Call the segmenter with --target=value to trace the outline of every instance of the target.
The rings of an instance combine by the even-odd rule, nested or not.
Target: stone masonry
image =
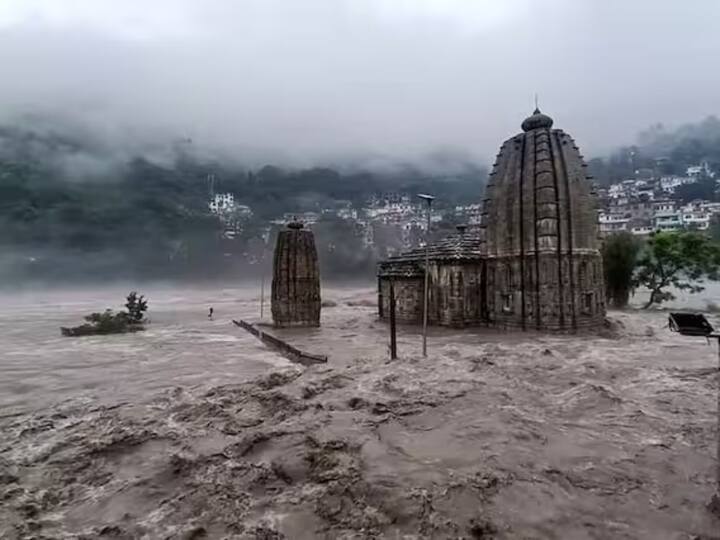
[[[278,327],[316,327],[320,325],[320,316],[321,304],[318,259],[313,235],[311,231],[304,229],[302,223],[289,223],[288,228],[279,232],[274,253],[271,304],[271,308],[274,325]]]
[[[581,155],[572,138],[561,130],[552,128],[553,119],[537,110],[522,123],[523,132],[509,139],[502,144],[487,185],[480,227],[472,230],[464,230],[431,246],[428,320],[432,324],[454,326],[483,325],[530,330],[570,331],[602,325],[605,315],[605,299],[601,256],[599,251],[598,218],[595,196]],[[379,309],[381,318],[386,318],[388,281],[394,280],[400,321],[416,323],[422,320],[422,278],[424,271],[424,250],[413,250],[380,263],[379,280]]]

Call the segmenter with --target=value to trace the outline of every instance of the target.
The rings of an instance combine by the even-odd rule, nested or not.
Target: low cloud
[[[639,0],[631,2],[444,0],[255,0],[164,0],[155,2],[95,0],[5,0],[0,7],[0,64],[4,67],[0,92],[0,122],[14,122],[29,114],[69,120],[90,130],[106,144],[132,148],[189,140],[198,148],[229,155],[249,164],[268,162],[302,165],[351,160],[419,160],[441,149],[450,149],[479,162],[491,162],[500,141],[518,131],[520,123],[533,107],[533,94],[539,94],[541,107],[574,136],[586,155],[600,154],[633,139],[636,132],[660,120],[670,126],[717,113],[718,72],[712,62],[720,52],[720,37],[715,28],[720,16],[720,4],[711,0],[692,2]]]

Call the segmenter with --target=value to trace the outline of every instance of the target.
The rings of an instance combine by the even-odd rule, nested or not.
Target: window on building
[[[505,294],[503,295],[502,296],[502,311],[505,313],[512,313],[512,295],[510,294]]]
[[[585,293],[583,296],[583,312],[586,314],[592,314],[593,310],[593,293]]]

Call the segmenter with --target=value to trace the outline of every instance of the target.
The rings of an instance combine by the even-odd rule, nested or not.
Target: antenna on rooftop
[[[536,92],[534,95],[535,110],[538,111],[539,111],[538,99],[538,95]]]

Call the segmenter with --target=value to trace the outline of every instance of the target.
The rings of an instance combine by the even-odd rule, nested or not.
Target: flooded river
[[[274,366],[287,364],[252,337],[233,326],[230,319],[259,315],[259,303],[254,291],[241,289],[211,290],[150,289],[142,291],[150,298],[149,324],[146,331],[135,334],[69,339],[60,335],[60,327],[81,325],[84,314],[109,308],[121,310],[128,289],[78,290],[70,292],[47,291],[14,295],[0,293],[0,352],[0,406],[6,413],[33,410],[60,401],[82,397],[112,403],[136,400],[160,390],[175,386],[209,385],[243,381],[264,373]],[[207,316],[210,305],[216,310],[212,321]]]
[[[398,361],[387,362],[387,328],[375,320],[373,289],[331,289],[323,295],[337,305],[323,309],[322,329],[278,332],[297,347],[330,356],[328,364],[302,369],[231,324],[233,318],[259,319],[257,289],[179,289],[147,287],[151,321],[146,332],[121,336],[62,338],[58,327],[78,324],[85,313],[121,305],[125,290],[3,294],[0,315],[0,538],[289,538],[451,538],[664,539],[720,537],[720,522],[704,510],[714,488],[717,364],[716,350],[702,339],[682,338],[666,330],[666,313],[611,312],[612,325],[584,337],[432,329],[427,360],[422,357],[416,328],[400,328]],[[717,296],[712,292],[692,300],[700,308]]]

